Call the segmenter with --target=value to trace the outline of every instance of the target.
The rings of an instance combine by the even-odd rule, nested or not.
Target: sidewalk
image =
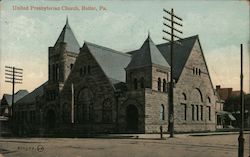
[[[104,135],[98,135],[97,138],[126,138],[143,139],[160,139],[160,134],[106,134]],[[190,136],[208,136],[225,135],[232,135],[239,134],[239,132],[208,132],[206,133],[185,133],[181,134],[179,133],[174,135],[175,138],[184,138]],[[163,138],[169,138],[169,134],[165,134],[167,133],[163,134]],[[245,130],[244,135],[249,134],[250,134],[250,131],[246,131]]]

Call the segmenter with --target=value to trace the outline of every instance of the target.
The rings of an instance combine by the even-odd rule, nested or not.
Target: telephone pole
[[[10,66],[5,66],[5,82],[13,84],[12,85],[12,99],[11,110],[10,115],[13,120],[14,114],[14,100],[15,88],[15,84],[20,84],[22,83],[22,79],[23,69],[17,68],[13,66],[14,67]]]
[[[241,43],[241,65],[240,69],[241,67],[240,80],[240,118],[241,116],[240,121],[240,128],[238,140],[238,157],[244,157],[244,136],[243,138],[244,130],[244,113],[245,115],[244,109],[244,105],[243,88],[243,46]]]
[[[177,20],[182,21],[182,19],[174,14],[174,11],[172,7],[171,12],[170,12],[165,9],[162,10],[169,15],[170,15],[170,19],[164,16],[163,15],[164,20],[166,20],[170,22],[170,25],[164,22],[163,24],[169,28],[170,28],[170,32],[163,30],[163,32],[169,35],[170,35],[171,39],[170,39],[163,37],[163,39],[169,42],[170,42],[171,46],[170,51],[170,61],[171,59],[170,65],[171,69],[170,74],[170,82],[169,89],[170,87],[169,94],[169,109],[168,126],[171,139],[173,136],[174,138],[174,101],[173,86],[174,88],[173,79],[173,73],[174,67],[173,69],[174,61],[173,53],[174,51],[174,44],[180,44],[180,42],[175,42],[175,39],[181,40],[181,38],[176,35],[175,36],[175,32],[181,33],[182,34],[183,32],[175,28],[175,25],[181,26],[182,28],[182,24],[178,22],[175,21]]]

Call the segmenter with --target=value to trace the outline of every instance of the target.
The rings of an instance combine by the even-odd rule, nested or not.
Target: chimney
[[[220,85],[216,85],[216,90],[220,89],[222,87]]]

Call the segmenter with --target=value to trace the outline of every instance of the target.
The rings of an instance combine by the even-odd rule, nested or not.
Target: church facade
[[[125,53],[91,43],[85,41],[81,48],[67,20],[65,25],[54,46],[49,48],[48,81],[20,100],[15,104],[14,119],[18,122],[16,126],[21,133],[24,130],[35,133],[39,132],[61,134],[115,133],[155,133],[159,132],[162,125],[164,133],[168,131],[168,122],[169,116],[168,112],[169,104],[168,99],[170,76],[170,44],[166,43],[158,45],[155,44],[149,35],[140,48],[136,50]],[[174,45],[174,54],[173,77],[175,81],[174,90],[174,127],[176,132],[211,131],[215,130],[216,126],[216,115],[215,110],[217,101],[217,97],[213,87],[209,73],[198,36],[197,35],[180,40],[181,45]]]

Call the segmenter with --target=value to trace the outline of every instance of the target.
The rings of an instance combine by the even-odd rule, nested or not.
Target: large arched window
[[[136,78],[134,80],[134,89],[137,90],[137,88],[138,82]]]
[[[112,103],[110,99],[108,98],[109,99],[105,99],[103,103],[103,111],[102,109],[103,113],[102,116],[104,117],[102,118],[104,123],[111,123],[112,121]]]
[[[161,78],[158,78],[158,91],[161,91]]]
[[[163,79],[163,92],[167,92],[166,84],[167,86],[166,82],[166,81],[167,80]]]
[[[76,110],[76,118],[77,122],[82,122],[86,120],[93,120],[94,116],[92,115],[94,115],[93,98],[93,94],[88,88],[84,88],[79,92],[78,96]]]
[[[165,109],[163,104],[161,104],[160,109],[160,120],[165,120]]]
[[[142,77],[141,76],[140,83],[141,88],[144,88],[144,78]]]

